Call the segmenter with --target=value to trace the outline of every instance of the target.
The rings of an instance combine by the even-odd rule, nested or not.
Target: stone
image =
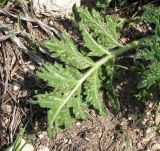
[[[13,84],[13,90],[16,91],[20,90],[21,86],[19,83],[15,82]]]
[[[33,10],[34,10],[36,15],[39,16],[43,15],[50,16],[60,17],[64,16],[66,17],[70,16],[73,12],[72,11],[73,5],[76,4],[76,6],[80,6],[80,0],[32,0],[33,6]]]
[[[46,146],[42,145],[41,144],[37,150],[38,151],[50,151],[50,149]]]

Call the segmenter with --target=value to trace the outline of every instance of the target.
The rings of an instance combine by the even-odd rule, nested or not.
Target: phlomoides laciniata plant
[[[106,111],[103,97],[104,89],[106,89],[108,99],[113,107],[120,110],[120,105],[117,96],[116,92],[112,84],[114,75],[114,68],[115,60],[117,57],[130,50],[132,50],[143,45],[145,41],[150,41],[150,45],[152,45],[152,40],[145,38],[146,39],[137,40],[123,46],[119,41],[121,34],[122,29],[126,19],[120,19],[113,16],[108,15],[102,18],[101,15],[93,9],[90,14],[87,8],[79,7],[81,8],[77,8],[78,16],[78,26],[84,41],[83,45],[77,46],[73,41],[67,34],[63,34],[63,39],[58,39],[55,37],[50,40],[46,40],[44,44],[48,49],[52,51],[52,57],[61,59],[60,63],[48,64],[44,64],[43,68],[37,73],[38,77],[42,79],[47,82],[48,86],[53,87],[53,91],[50,91],[43,94],[37,94],[36,96],[37,100],[33,102],[39,104],[43,108],[48,108],[48,132],[51,137],[53,126],[57,132],[62,128],[66,128],[70,127],[75,120],[87,118],[86,110],[89,106],[93,108],[101,115],[105,115],[108,113]],[[160,44],[159,41],[154,42],[157,43]]]
[[[141,18],[142,18],[142,20],[148,23],[154,27],[153,34],[152,38],[145,39],[139,47],[139,50],[136,55],[136,59],[139,60],[145,61],[145,66],[143,63],[143,68],[141,71],[140,76],[141,74],[141,79],[137,87],[141,90],[137,96],[143,101],[149,98],[150,99],[155,101],[159,101],[160,95],[159,90],[160,92],[160,9],[159,7],[155,7],[152,5],[147,5],[149,6],[145,6],[144,9],[145,10]]]

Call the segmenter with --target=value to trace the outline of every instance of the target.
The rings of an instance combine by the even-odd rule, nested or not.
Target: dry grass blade
[[[0,26],[4,28],[2,29],[5,29],[4,33],[7,35],[11,35],[5,38],[9,39],[7,38],[9,38],[22,50],[31,57],[32,60],[36,61],[36,63],[41,64],[41,58],[38,56],[34,54],[31,54],[30,50],[21,42],[20,37],[19,39],[16,35],[20,32],[13,32],[11,27],[7,26],[9,25],[4,24],[1,22],[0,21]],[[12,33],[14,34],[11,34]]]
[[[1,36],[0,38],[0,42],[4,41],[8,39],[9,39],[14,36],[13,34],[9,34],[7,35]]]
[[[45,24],[41,21],[38,19],[33,18],[29,17],[25,17],[21,16],[20,19],[27,22],[36,23],[38,25],[48,34],[50,31],[54,33],[57,37],[62,38],[61,33],[56,29]],[[0,10],[0,14],[3,15],[4,15],[18,19],[18,16],[5,11],[1,9]]]

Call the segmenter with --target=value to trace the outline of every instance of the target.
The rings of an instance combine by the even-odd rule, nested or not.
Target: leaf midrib
[[[85,77],[83,77],[78,81],[76,86],[74,88],[66,98],[62,104],[60,106],[54,116],[52,120],[52,124],[53,123],[61,111],[62,109],[65,105],[70,99],[76,91],[83,83],[89,76],[103,64],[113,57],[114,56],[110,55],[108,56],[107,56],[101,59],[101,60],[94,64],[94,66],[83,76]]]
[[[93,65],[86,74],[78,81],[76,86],[74,88],[69,94],[62,104],[60,106],[53,118],[52,123],[53,123],[60,112],[65,105],[70,99],[76,91],[83,83],[93,72],[109,60],[114,58],[128,51],[128,50],[136,48],[143,40],[143,37],[141,40],[137,40],[132,42],[132,43],[126,45],[126,46],[112,51],[110,55],[108,55],[101,59],[97,62],[94,63],[94,67]]]
[[[109,35],[111,34],[109,34],[97,23],[92,20],[94,19],[90,20],[90,18],[84,13],[83,13],[90,21],[91,22],[97,25],[109,38],[118,46],[123,47],[123,45],[122,45],[116,41],[116,40],[112,38],[113,37]]]
[[[81,55],[78,51],[77,49],[75,52],[75,50],[71,43],[70,42],[68,43],[72,50],[72,51],[77,57],[77,58],[81,57],[78,55]],[[92,66],[93,64],[94,63],[90,61],[83,56],[81,58],[81,60],[85,60],[83,61],[88,62],[88,64]],[[78,54],[78,53],[79,53],[80,54]]]
[[[87,35],[89,36],[92,41],[100,50],[106,54],[110,55],[109,51],[108,51],[101,46],[102,45],[97,44],[97,43],[88,32],[86,28],[85,29],[84,25],[82,25],[84,30],[85,30]]]

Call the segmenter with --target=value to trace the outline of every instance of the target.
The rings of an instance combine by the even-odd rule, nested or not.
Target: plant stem
[[[121,48],[116,49],[112,51],[111,52],[112,55],[116,57],[132,49],[134,49],[140,45],[143,39],[139,39],[141,40],[136,40],[132,42]]]
[[[56,114],[58,114],[65,104],[68,102],[75,92],[82,84],[94,71],[105,63],[109,60],[114,58],[130,50],[131,49],[133,49],[137,47],[141,42],[141,40],[136,40],[138,41],[134,41],[131,43],[126,45],[126,46],[112,51],[110,55],[108,55],[105,57],[96,62],[86,73],[78,82],[76,86],[74,88],[66,98],[64,101],[64,102],[61,106],[59,112]]]
[[[91,67],[77,83],[75,87],[73,89],[68,95],[65,99],[64,102],[63,102],[54,116],[52,121],[54,121],[62,109],[65,105],[71,98],[77,90],[86,80],[86,79],[100,67],[104,64],[111,59],[112,59],[130,50],[131,49],[132,49],[136,48],[139,44],[140,46],[141,40],[136,40],[138,41],[133,41],[132,43],[128,44],[124,47],[117,49],[114,50],[109,54],[103,58],[102,57],[99,61],[95,62],[96,63],[92,66]]]
[[[137,40],[134,41],[130,43],[123,47],[116,49],[112,50],[110,53],[110,55],[108,55],[96,62],[94,66],[97,68],[98,68],[104,64],[106,62],[111,59],[115,58],[124,53],[139,46],[144,38],[143,39]],[[92,68],[88,71],[89,72]]]

